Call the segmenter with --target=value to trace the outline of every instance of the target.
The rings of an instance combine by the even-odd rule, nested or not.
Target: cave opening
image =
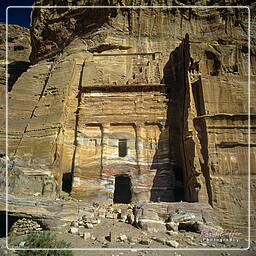
[[[62,177],[62,191],[67,192],[65,193],[70,193],[72,189],[72,173],[70,172],[68,173],[64,173]]]
[[[0,211],[0,238],[6,237],[6,212],[4,211]]]
[[[119,175],[115,177],[115,186],[113,202],[116,203],[122,203],[127,204],[131,202],[132,195],[131,190],[131,180],[129,176],[127,175]]]

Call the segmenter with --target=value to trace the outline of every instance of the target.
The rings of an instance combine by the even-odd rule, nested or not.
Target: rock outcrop
[[[31,51],[30,34],[29,29],[21,27],[17,25],[8,25],[8,79],[9,77],[8,84],[8,90],[11,91],[13,85],[21,74],[26,71],[29,65],[29,58]],[[5,89],[6,83],[5,85],[6,78],[5,80],[6,72],[5,74],[6,66],[6,47],[5,43],[6,39],[6,26],[4,23],[0,23],[0,61],[1,59],[0,68],[0,105],[1,109],[3,108],[5,99],[4,95],[5,93]]]
[[[221,220],[222,225],[247,234],[248,214],[248,177],[249,171],[248,152],[248,75],[248,8],[188,9],[166,8],[144,9],[140,8],[48,9],[34,9],[31,22],[32,51],[30,59],[34,64],[18,79],[9,95],[9,159],[14,162],[10,172],[10,192],[16,193],[20,191],[27,194],[41,193],[52,197],[64,190],[80,195],[84,200],[110,200],[115,202],[172,201],[202,202],[211,205]],[[250,108],[251,114],[251,185],[253,198],[255,191],[255,102],[251,100]],[[251,99],[255,96],[255,37],[251,34]],[[111,1],[111,5],[161,5],[163,1]],[[88,1],[76,1],[72,5],[90,5]],[[37,1],[36,5],[51,4],[51,1]],[[184,6],[179,1],[166,4]],[[102,5],[103,1],[96,1],[95,5]],[[60,3],[70,5],[69,1]]]
[[[0,133],[1,141],[2,145],[0,151],[0,191],[4,190],[5,186],[5,151],[4,147],[5,127],[5,107],[6,93],[5,95],[6,87],[6,64],[8,68],[8,86],[8,91],[11,91],[13,85],[17,80],[22,73],[26,71],[30,64],[29,57],[31,52],[30,35],[29,29],[21,27],[17,25],[8,25],[8,60],[6,60],[6,25],[0,22],[0,107],[1,115],[0,113],[2,123],[0,124],[2,125]]]

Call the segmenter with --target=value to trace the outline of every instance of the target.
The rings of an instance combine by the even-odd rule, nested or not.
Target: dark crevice
[[[183,222],[179,223],[178,229],[179,231],[181,230],[185,230],[187,232],[198,232],[198,226],[196,222],[186,222],[182,223]]]
[[[18,51],[26,49],[23,47],[25,46],[19,45],[15,45],[14,47],[14,51]]]
[[[208,202],[211,206],[212,204],[212,192],[210,178],[209,162],[208,141],[208,137],[206,124],[205,119],[198,119],[196,118],[192,121],[194,122],[194,126],[198,134],[198,138],[201,146],[201,153],[203,160],[202,162],[200,159],[200,164],[201,168],[205,181],[208,197]],[[197,81],[195,81],[192,85],[192,91],[196,109],[197,113],[197,117],[204,116],[206,112],[205,113],[205,108],[203,94],[201,77],[199,76]]]
[[[75,168],[75,162],[77,147],[78,143],[77,139],[78,135],[78,131],[79,117],[79,111],[82,98],[82,76],[83,72],[85,63],[83,63],[80,74],[80,78],[78,87],[77,104],[77,109],[75,113],[76,117],[74,131],[74,140],[73,144],[75,147],[73,153],[72,159],[71,174],[71,190],[72,188],[73,180]]]
[[[98,46],[93,48],[88,49],[89,52],[94,52],[101,53],[105,51],[112,50],[116,50],[114,49],[121,50],[126,50],[132,48],[128,46],[117,45],[111,44],[102,44]]]
[[[200,162],[201,169],[204,177],[208,196],[208,202],[212,207],[213,205],[213,200],[211,184],[210,179],[209,159],[208,146],[208,137],[207,132],[206,123],[205,119],[194,119],[194,126],[196,129],[198,134],[198,138],[200,142],[201,148],[201,154],[203,159]]]
[[[197,116],[201,116],[205,115],[205,110],[203,94],[202,87],[201,77],[199,77],[197,81],[196,81],[191,84],[192,88],[192,91],[194,100],[197,113]]]
[[[206,58],[211,62],[209,63],[207,63],[208,69],[209,67],[209,72],[211,76],[218,76],[220,72],[221,67],[221,63],[217,55],[212,52],[208,51],[205,51]]]
[[[20,76],[25,72],[26,72],[30,65],[30,63],[29,62],[21,61],[16,61],[18,62],[13,62],[9,64],[8,65],[8,92],[10,92],[12,90],[13,86]]]
[[[170,55],[170,57],[164,68],[164,76],[161,82],[162,84],[166,84],[167,88],[168,107],[167,114],[167,120],[163,130],[161,132],[156,153],[153,160],[151,169],[157,169],[153,184],[151,191],[151,201],[186,201],[191,202],[198,201],[198,193],[196,189],[197,184],[194,171],[195,144],[188,129],[188,113],[190,105],[189,85],[188,78],[188,72],[191,62],[189,50],[189,39],[187,34],[185,38],[182,42]],[[162,152],[161,145],[166,137],[166,132],[169,134],[169,152]],[[168,164],[165,159],[169,159]]]

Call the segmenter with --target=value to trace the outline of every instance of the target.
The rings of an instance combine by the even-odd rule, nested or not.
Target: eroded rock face
[[[21,27],[17,25],[9,25],[8,28],[8,67],[9,79],[8,90],[10,91],[13,85],[21,74],[26,71],[29,65],[29,56],[31,52],[30,35],[29,29]],[[0,105],[3,106],[2,95],[4,95],[5,85],[5,74],[6,54],[5,47],[6,47],[5,43],[6,39],[6,28],[4,23],[0,23],[0,57],[1,61],[0,66],[0,89],[1,101]],[[4,96],[3,99],[4,101]]]
[[[18,78],[22,73],[26,71],[29,65],[29,56],[31,52],[30,37],[29,29],[21,27],[17,25],[8,25],[8,56],[9,56],[7,64],[8,66],[8,91],[11,91],[14,84]],[[6,27],[4,23],[0,23],[0,102],[1,118],[1,122],[2,128],[0,132],[1,142],[3,141],[1,148],[0,157],[0,191],[2,192],[5,188],[5,162],[6,162],[4,145],[5,131],[5,108],[6,74],[6,47],[5,43],[6,39]],[[11,167],[12,162],[8,163]]]
[[[32,15],[32,53],[30,57],[35,64],[18,79],[9,95],[9,157],[14,161],[13,176],[18,172],[27,177],[41,177],[37,186],[47,197],[63,189],[74,192],[83,192],[82,197],[87,200],[113,200],[117,202],[170,201],[206,202],[213,206],[215,211],[220,217],[223,225],[241,230],[246,233],[247,216],[248,168],[248,70],[247,9],[35,9]],[[251,183],[255,184],[255,132],[252,128]],[[255,72],[255,42],[252,34],[251,48],[252,76]],[[251,101],[251,124],[255,123],[255,103]],[[78,0],[74,5],[89,3]],[[252,78],[251,87],[256,87]],[[256,90],[251,90],[253,99]]]

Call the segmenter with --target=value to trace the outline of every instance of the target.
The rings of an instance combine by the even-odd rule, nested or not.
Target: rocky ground
[[[12,248],[26,247],[26,236],[29,231],[33,231],[40,232],[46,229],[50,230],[56,235],[59,240],[63,240],[70,243],[72,248],[87,248],[89,251],[73,250],[74,256],[83,255],[116,255],[157,255],[162,256],[166,255],[170,256],[203,255],[207,250],[207,255],[216,255],[227,256],[231,255],[252,256],[256,254],[256,245],[252,242],[250,250],[246,251],[248,242],[235,234],[224,235],[226,234],[216,233],[223,231],[220,227],[200,222],[199,217],[192,213],[181,211],[181,210],[169,215],[165,222],[152,215],[149,219],[150,205],[135,205],[98,205],[97,203],[84,214],[74,221],[54,220],[56,221],[43,220],[35,220],[28,218],[20,218],[11,226],[9,234],[9,247]],[[6,251],[2,250],[4,255],[15,255],[15,252]],[[1,247],[4,248],[4,239],[1,239]],[[220,247],[223,251],[218,251]],[[141,208],[144,213],[141,213]],[[93,249],[97,251],[90,251]]]

